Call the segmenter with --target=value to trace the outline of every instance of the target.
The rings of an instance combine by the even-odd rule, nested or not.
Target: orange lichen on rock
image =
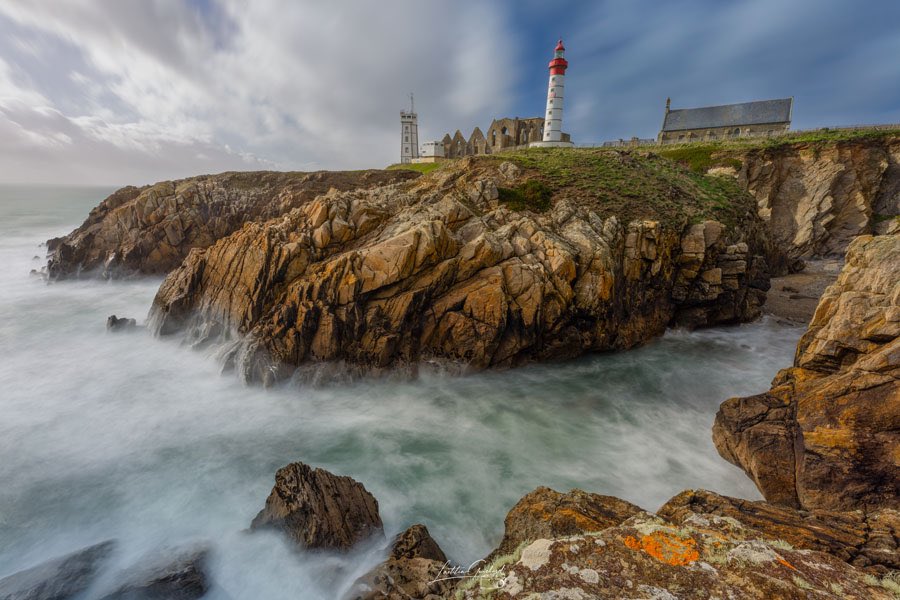
[[[791,569],[796,571],[798,569],[791,564],[786,560],[780,557],[776,559],[779,563]]]
[[[663,563],[675,566],[685,566],[699,560],[699,555],[696,542],[693,538],[683,539],[665,532],[658,531],[644,536],[639,540],[632,536],[626,536],[623,541],[626,546],[635,551],[641,550]]]

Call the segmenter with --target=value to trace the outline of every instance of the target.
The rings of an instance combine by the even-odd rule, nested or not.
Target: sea
[[[502,537],[504,516],[519,498],[540,485],[564,491],[574,488],[621,497],[652,512],[682,489],[703,488],[752,500],[761,497],[745,473],[718,457],[710,436],[717,406],[728,397],[764,392],[778,369],[789,365],[802,330],[767,318],[749,324],[690,332],[675,330],[635,350],[464,376],[429,373],[413,380],[370,380],[316,387],[260,387],[243,385],[233,374],[224,374],[213,355],[185,347],[176,339],[157,339],[142,328],[129,333],[107,333],[106,318],[113,314],[144,323],[161,278],[48,282],[39,274],[46,261],[45,241],[73,230],[112,188],[0,185],[0,577],[100,541],[115,539],[119,550],[88,598],[115,584],[119,570],[187,546],[207,546],[213,599],[337,598],[383,557],[386,541],[375,539],[348,554],[297,551],[275,532],[248,533],[251,520],[264,505],[278,468],[297,460],[360,480],[378,500],[388,539],[413,524],[423,522],[453,562],[466,565],[488,554]]]

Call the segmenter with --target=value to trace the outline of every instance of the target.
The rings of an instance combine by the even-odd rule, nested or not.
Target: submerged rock
[[[148,557],[140,563],[119,574],[117,578],[119,587],[113,593],[103,596],[102,600],[193,600],[203,597],[209,589],[210,585],[204,570],[209,554],[208,548],[192,548],[177,550],[171,553],[161,553]]]
[[[723,403],[716,417],[712,437],[721,456],[744,469],[770,502],[808,509],[842,510],[900,507],[900,307],[900,234],[885,236],[859,236],[848,249],[846,263],[835,284],[825,291],[808,329],[799,342],[793,367],[778,373],[769,392],[745,398],[734,398]]]
[[[115,314],[108,317],[106,325],[107,330],[115,332],[135,329],[137,325],[136,319],[130,318],[118,318]]]
[[[347,598],[355,600],[405,600],[411,598],[449,597],[458,580],[453,577],[447,557],[432,538],[424,525],[417,524],[396,536],[392,544],[388,558],[356,582]]]
[[[283,531],[292,541],[302,548],[347,550],[356,543],[372,536],[383,534],[383,528],[376,499],[358,482],[349,477],[334,475],[322,469],[316,469],[298,461],[279,469],[276,474],[275,485],[266,501],[265,508],[252,520],[251,530],[271,528]]]
[[[0,600],[64,600],[75,597],[85,591],[94,581],[99,571],[106,563],[115,549],[115,541],[105,541],[59,558],[53,559],[34,567],[0,579]]]

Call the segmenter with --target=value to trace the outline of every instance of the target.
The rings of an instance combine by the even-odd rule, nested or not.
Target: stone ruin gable
[[[473,131],[469,139],[467,146],[467,150],[469,155],[487,154],[486,143],[486,139],[480,128],[476,127]]]
[[[513,118],[501,118],[493,121],[486,136],[487,144],[495,150],[512,147],[526,145],[531,142],[542,140],[544,119],[540,118],[529,118],[525,119]]]
[[[476,126],[467,142],[458,129],[452,137],[448,133],[443,137],[442,142],[446,158],[459,158],[482,154],[490,154],[510,148],[525,146],[532,142],[541,141],[543,137],[543,128],[544,120],[540,118],[502,118],[493,120],[486,135]],[[563,134],[564,141],[568,141],[568,134]]]
[[[449,145],[447,142],[448,135],[444,137],[444,153],[446,158],[459,158],[467,155],[467,142],[459,130],[458,129],[449,141]]]

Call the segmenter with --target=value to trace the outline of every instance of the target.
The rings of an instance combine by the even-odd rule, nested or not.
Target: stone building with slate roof
[[[671,109],[671,100],[667,99],[663,125],[658,137],[659,144],[684,143],[695,141],[776,135],[789,130],[792,114],[793,98],[787,98],[699,108],[681,109]]]

